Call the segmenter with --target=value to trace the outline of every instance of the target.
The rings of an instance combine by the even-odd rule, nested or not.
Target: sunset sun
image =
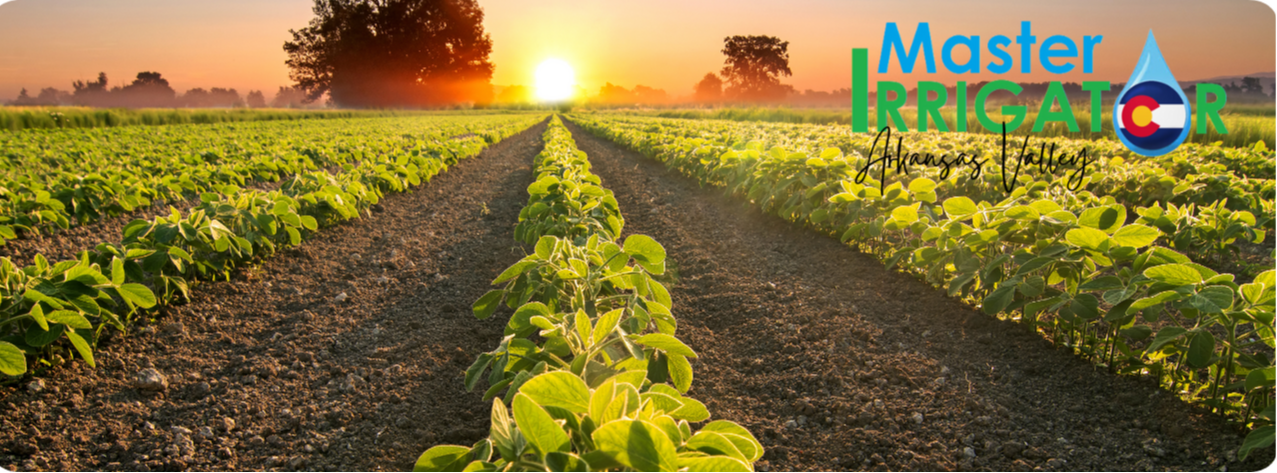
[[[536,94],[538,99],[545,102],[556,102],[566,100],[571,96],[576,83],[573,69],[568,63],[560,59],[547,59],[540,64],[535,72]]]

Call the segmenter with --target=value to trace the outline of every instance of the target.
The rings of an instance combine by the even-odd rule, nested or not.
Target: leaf
[[[518,262],[508,268],[500,274],[497,278],[492,281],[492,284],[499,284],[514,278],[525,273],[527,269],[535,266],[539,263],[535,261],[530,261],[525,259]]]
[[[79,334],[74,330],[69,330],[64,332],[76,350],[87,363],[92,367],[96,367],[91,346],[84,337]]]
[[[900,205],[893,210],[891,215],[893,219],[899,222],[908,224],[918,220],[918,214],[917,209],[913,206]]]
[[[630,235],[624,242],[623,247],[623,251],[629,255],[649,272],[655,274],[663,274],[665,268],[664,263],[666,256],[666,251],[660,244],[650,237],[643,235]]]
[[[590,392],[585,382],[579,377],[569,372],[563,371],[553,371],[536,376],[522,385],[519,390],[541,405],[560,407],[576,413],[587,413],[590,403]]]
[[[1195,331],[1189,343],[1186,361],[1192,366],[1196,368],[1203,368],[1210,364],[1212,356],[1214,352],[1215,340],[1211,332],[1204,331]]]
[[[701,428],[701,431],[708,431],[717,432],[731,435],[727,438],[740,446],[738,440],[732,436],[738,437],[743,440],[753,444],[753,451],[751,455],[748,448],[741,448],[742,453],[747,453],[750,462],[756,461],[763,456],[763,448],[760,442],[745,428],[733,422],[724,420],[719,420],[707,424]]]
[[[516,335],[520,337],[526,337],[537,325],[531,320],[537,316],[546,320],[546,327],[541,328],[548,329],[552,327],[552,323],[547,319],[551,314],[549,308],[540,302],[531,302],[518,307],[510,318],[505,329],[504,335]]]
[[[667,352],[667,367],[671,381],[678,390],[682,393],[686,393],[690,388],[693,378],[693,374],[690,364],[684,356]]]
[[[659,428],[647,422],[636,420],[618,420],[603,425],[592,434],[597,450],[605,453],[619,463],[639,471],[676,471],[678,468],[676,447]]]
[[[145,286],[135,283],[126,283],[116,288],[121,297],[132,304],[142,308],[150,308],[156,305],[157,301],[153,292]]]
[[[560,472],[583,472],[590,471],[590,466],[585,460],[578,456],[570,453],[560,452],[552,452],[546,455],[545,462],[551,471]]]
[[[479,379],[481,374],[485,371],[492,362],[495,357],[490,353],[481,353],[465,372],[464,383],[467,391],[473,390]]]
[[[1177,286],[1190,285],[1201,283],[1203,280],[1201,273],[1191,266],[1183,263],[1175,263],[1173,264],[1165,264],[1149,268],[1144,271],[1144,276],[1154,280]]]
[[[570,452],[570,443],[568,435],[563,430],[545,410],[524,393],[520,393],[515,396],[513,404],[513,415],[517,426],[523,434],[542,456],[550,452]]]
[[[1274,426],[1270,425],[1257,428],[1250,432],[1246,437],[1238,451],[1238,460],[1245,460],[1250,453],[1256,449],[1265,449],[1274,444],[1275,436],[1277,433]]]
[[[659,349],[670,355],[679,355],[692,358],[697,358],[697,354],[689,347],[675,337],[662,333],[652,333],[638,338],[637,342],[643,345]]]
[[[592,338],[594,344],[601,344],[606,338],[616,327],[625,309],[615,309],[600,316],[593,330]]]
[[[49,321],[63,324],[73,328],[84,329],[93,329],[92,324],[81,314],[77,312],[66,310],[58,310],[45,315]]]
[[[4,341],[0,341],[0,373],[10,376],[20,376],[26,373],[27,367],[25,355],[16,345]]]
[[[1123,227],[1113,234],[1112,238],[1115,243],[1122,246],[1129,246],[1137,248],[1141,248],[1152,244],[1162,233],[1154,228],[1139,224],[1131,224]]]
[[[991,315],[998,314],[1010,304],[1014,298],[1016,288],[1016,284],[1008,284],[1004,283],[987,296],[982,303],[982,307],[985,313]]]
[[[724,435],[714,432],[710,432],[702,430],[693,435],[686,443],[685,448],[696,450],[712,455],[724,455],[735,458],[743,462],[746,461],[746,456],[729,440]]]
[[[123,261],[118,257],[112,257],[111,266],[111,281],[113,285],[119,286],[124,284],[126,280],[126,275],[123,266]]]
[[[949,198],[945,200],[942,205],[945,212],[952,220],[961,220],[965,217],[977,212],[978,208],[975,203],[968,197],[961,196]]]
[[[1108,239],[1108,235],[1102,231],[1094,228],[1084,227],[1070,229],[1065,235],[1065,239],[1070,243],[1079,247],[1099,251],[1101,247]]]
[[[1120,333],[1134,341],[1138,341],[1146,339],[1153,334],[1153,330],[1151,327],[1144,325],[1138,325],[1133,327],[1121,330]]]
[[[746,472],[753,471],[749,466],[737,459],[726,456],[716,455],[712,456],[686,457],[681,456],[678,461],[679,468],[684,468],[689,472]]]
[[[1003,214],[1005,217],[1020,220],[1036,220],[1040,218],[1040,213],[1032,207],[1025,205],[1019,205],[1006,210]]]
[[[478,299],[472,306],[473,312],[476,318],[481,320],[490,317],[496,311],[500,304],[501,299],[504,294],[504,290],[490,290]]]
[[[684,405],[674,412],[669,413],[671,417],[692,422],[700,422],[708,419],[710,414],[704,404],[696,400],[689,397],[683,397],[679,399]],[[664,386],[662,384],[653,386]]]
[[[1144,353],[1151,353],[1156,351],[1163,346],[1172,342],[1182,337],[1187,331],[1185,328],[1171,326],[1160,329]]]
[[[414,465],[413,472],[436,472],[461,471],[469,461],[469,455],[471,448],[453,445],[443,445],[430,448],[419,457]]]
[[[1275,372],[1273,365],[1264,368],[1252,370],[1247,376],[1245,382],[1245,390],[1248,392],[1258,387],[1265,386],[1271,386],[1274,384]]]

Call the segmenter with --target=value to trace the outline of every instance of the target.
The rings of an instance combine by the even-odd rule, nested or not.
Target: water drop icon
[[[1121,142],[1134,152],[1146,156],[1159,156],[1174,150],[1186,139],[1191,128],[1191,108],[1187,98],[1169,69],[1150,30],[1138,63],[1133,73],[1118,97],[1112,113],[1115,130]]]

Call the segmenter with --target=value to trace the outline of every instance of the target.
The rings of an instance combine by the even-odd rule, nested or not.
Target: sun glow
[[[576,85],[573,69],[568,63],[560,59],[547,59],[538,66],[535,75],[537,98],[544,102],[559,102],[570,98]]]

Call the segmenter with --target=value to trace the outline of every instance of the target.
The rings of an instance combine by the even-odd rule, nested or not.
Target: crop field
[[[226,119],[138,114],[124,121],[85,110],[77,125],[0,115],[0,433],[0,466],[11,470],[714,471],[857,470],[1256,470],[1274,461],[1275,186],[1272,142],[1191,142],[1160,158],[1139,157],[1111,138],[1044,136],[1060,155],[1089,154],[1087,168],[1000,162],[1001,135],[909,133],[908,153],[983,156],[984,168],[917,166],[902,174],[879,161],[882,144],[843,125],[587,111],[364,112],[323,116],[249,115]]]
[[[851,113],[841,109],[778,108],[724,108],[713,110],[656,110],[629,112],[633,114],[666,118],[708,119],[739,121],[832,125],[836,124],[849,125]],[[1207,144],[1217,143],[1229,147],[1248,147],[1262,141],[1268,149],[1274,149],[1277,138],[1277,122],[1272,105],[1240,105],[1228,107],[1229,111],[1220,116],[1229,133],[1223,134],[1211,127],[1207,133],[1190,133],[1187,142]],[[1092,131],[1091,114],[1084,108],[1072,108],[1079,129],[1071,130],[1064,123],[1047,122],[1042,130],[1032,134],[1042,137],[1062,137],[1076,139],[1116,138],[1112,122],[1106,120],[1100,124],[1101,132]],[[901,108],[899,112],[908,130],[919,130],[917,108]],[[979,133],[987,133],[972,110],[966,114],[967,130]],[[945,109],[940,111],[940,116],[947,126],[956,128],[957,110]],[[1037,108],[1031,106],[1024,116],[1024,123],[1020,131],[1028,130],[1037,118]],[[996,106],[990,106],[987,112],[996,121],[1001,114]],[[870,109],[869,114],[871,122],[876,122],[876,109]],[[929,121],[927,125],[933,129],[937,126]]]

